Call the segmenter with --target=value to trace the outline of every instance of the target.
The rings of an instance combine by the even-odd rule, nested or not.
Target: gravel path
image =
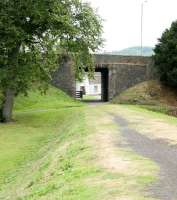
[[[123,118],[119,116],[115,116],[115,120],[118,124],[120,127],[121,132],[123,136],[126,140],[128,146],[130,147],[139,154],[145,157],[149,158],[157,163],[160,167],[160,177],[158,182],[150,187],[149,191],[152,193],[152,197],[157,198],[161,200],[177,200],[177,146],[169,146],[165,141],[161,140],[156,140],[150,139],[134,130],[134,129],[129,128],[129,123]]]

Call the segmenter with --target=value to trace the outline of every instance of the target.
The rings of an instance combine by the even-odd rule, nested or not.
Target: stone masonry
[[[108,73],[107,75],[108,77],[107,85],[106,86],[103,82],[102,84],[106,88],[108,96],[107,99],[110,100],[114,97],[119,94],[123,91],[136,84],[144,81],[150,79],[150,72],[153,65],[152,58],[150,57],[128,56],[108,55],[100,54],[96,54],[95,57],[95,67],[96,71],[98,71],[102,72],[102,69],[107,69]],[[53,77],[53,84],[57,87],[61,89],[68,94],[72,96],[76,95],[75,94],[75,78],[74,71],[72,63],[72,61],[68,59],[64,59],[63,63],[55,73]]]
[[[75,90],[76,84],[74,71],[72,63],[72,59],[71,61],[68,57],[64,57],[62,60],[60,67],[59,67],[53,75],[53,77],[52,84],[58,88],[59,88],[69,95],[74,97],[75,95]]]

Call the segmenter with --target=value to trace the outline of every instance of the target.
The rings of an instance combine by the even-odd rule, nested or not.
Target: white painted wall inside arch
[[[101,73],[97,72],[94,74],[94,78],[93,80],[89,80],[87,73],[84,77],[82,82],[78,82],[77,80],[76,84],[76,91],[81,91],[81,88],[84,87],[85,89],[86,95],[92,95],[94,96],[101,95]]]

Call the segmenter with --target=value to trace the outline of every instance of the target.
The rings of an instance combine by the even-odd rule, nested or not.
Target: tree
[[[176,87],[177,85],[177,21],[173,22],[170,28],[165,30],[165,32],[161,35],[163,36],[159,39],[159,43],[156,46],[154,51],[155,53],[154,58],[155,62],[155,66],[159,75],[161,81],[165,84],[169,86]]]
[[[63,53],[68,54],[72,57],[77,65],[75,65],[76,77],[81,78],[84,67],[88,67],[89,71],[93,71],[93,62],[91,53],[95,51],[102,43],[101,34],[102,30],[101,21],[99,17],[88,3],[82,3],[81,0],[4,0],[0,2],[0,69],[0,90],[2,93],[2,100],[0,112],[1,121],[6,122],[11,121],[14,101],[15,96],[21,93],[27,94],[28,91],[34,83],[42,90],[46,89],[51,77],[51,73],[55,70],[58,65],[59,59]]]

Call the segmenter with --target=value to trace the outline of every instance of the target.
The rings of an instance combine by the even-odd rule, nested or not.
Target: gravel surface
[[[134,129],[129,128],[129,124],[127,120],[119,116],[115,116],[115,120],[118,124],[120,128],[122,135],[125,139],[127,143],[126,145],[127,145],[133,149],[134,151],[143,156],[149,158],[157,163],[160,167],[159,181],[151,186],[148,190],[152,197],[162,200],[177,200],[177,147],[176,145],[172,146],[168,145],[168,143],[163,140],[156,140],[150,139],[134,130]]]

